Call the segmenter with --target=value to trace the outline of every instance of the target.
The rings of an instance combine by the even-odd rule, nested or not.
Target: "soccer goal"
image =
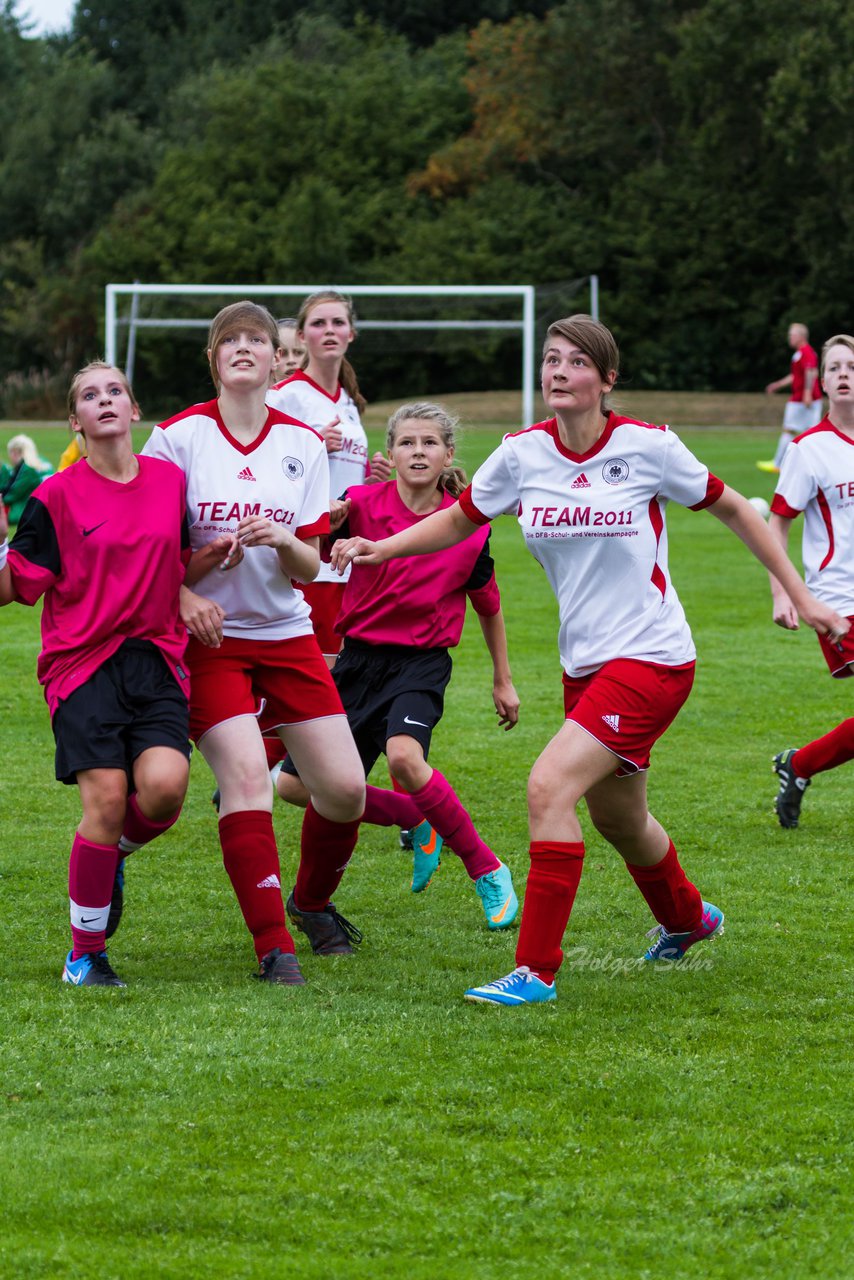
[[[362,285],[316,284],[298,285],[150,284],[137,282],[106,285],[105,358],[111,364],[123,363],[129,379],[133,379],[139,334],[147,330],[206,329],[217,310],[235,297],[265,300],[279,315],[294,310],[293,303],[321,289],[332,288],[359,300],[359,333],[383,332],[405,342],[407,336],[428,331],[435,335],[456,330],[470,335],[482,331],[494,334],[515,333],[521,337],[521,393],[523,422],[528,426],[534,421],[537,311],[534,285],[477,286],[471,285]],[[598,314],[598,279],[585,277],[564,284],[575,292],[589,284],[591,314]],[[123,362],[119,350],[120,331],[126,331]]]

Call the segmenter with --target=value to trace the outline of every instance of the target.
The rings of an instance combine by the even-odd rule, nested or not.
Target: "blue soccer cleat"
[[[478,878],[475,882],[476,891],[481,899],[487,925],[490,930],[506,929],[512,925],[518,912],[519,902],[513,886],[512,878],[509,868],[501,862],[497,869]]]
[[[644,955],[644,959],[650,961],[680,961],[691,946],[703,940],[717,936],[723,932],[724,916],[720,909],[704,900],[702,904],[703,912],[700,924],[693,931],[685,933],[669,933],[660,923],[646,935],[656,939]]]
[[[556,1000],[556,989],[554,983],[548,984],[544,982],[526,966],[520,966],[507,976],[481,986],[468,989],[463,996],[469,1002],[505,1005],[519,1005],[552,1002]]]
[[[421,892],[427,888],[440,864],[440,856],[443,845],[443,839],[427,820],[423,820],[408,833],[413,854],[413,871],[411,889],[413,893]]]
[[[125,983],[119,978],[110,965],[105,951],[85,953],[76,960],[72,960],[73,952],[69,951],[62,975],[62,981],[77,986],[99,986],[126,987]]]

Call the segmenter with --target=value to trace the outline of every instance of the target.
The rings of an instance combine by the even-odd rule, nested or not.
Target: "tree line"
[[[851,327],[854,248],[852,165],[854,10],[845,0],[754,0],[571,0],[551,6],[502,0],[363,0],[358,9],[340,0],[273,0],[264,7],[237,0],[79,0],[68,35],[33,39],[11,0],[0,11],[0,414],[49,411],[74,367],[102,349],[103,287],[110,280],[283,283],[333,279],[357,283],[551,283],[598,273],[603,315],[625,348],[627,382],[638,388],[753,390],[786,366],[786,325],[802,319],[817,339]],[[465,341],[378,345],[363,376],[370,397],[514,384],[518,350],[508,338],[479,335]],[[199,336],[150,333],[137,361],[149,409],[173,408],[192,362],[205,395]]]

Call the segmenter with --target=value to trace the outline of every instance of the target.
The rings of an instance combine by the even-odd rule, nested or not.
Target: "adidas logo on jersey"
[[[573,490],[592,487],[587,479],[585,474],[582,472],[573,482],[570,488]]]
[[[260,889],[270,888],[275,889],[281,889],[281,886],[279,878],[276,874],[271,874],[260,882],[255,886]]]
[[[619,732],[619,725],[620,719],[619,715],[607,714],[601,717],[604,722],[615,732]]]
[[[239,472],[237,478],[242,480],[246,480],[256,482],[256,479],[252,473],[250,468],[248,466]]]

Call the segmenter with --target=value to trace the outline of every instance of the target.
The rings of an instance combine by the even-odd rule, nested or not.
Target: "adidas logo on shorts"
[[[619,715],[613,714],[602,715],[601,719],[615,732],[619,732],[619,727],[620,719]]]
[[[256,479],[252,473],[251,469],[247,466],[237,474],[237,479],[246,480],[256,482]]]
[[[272,874],[258,883],[256,887],[260,889],[270,888],[275,889],[282,889],[278,875]]]

